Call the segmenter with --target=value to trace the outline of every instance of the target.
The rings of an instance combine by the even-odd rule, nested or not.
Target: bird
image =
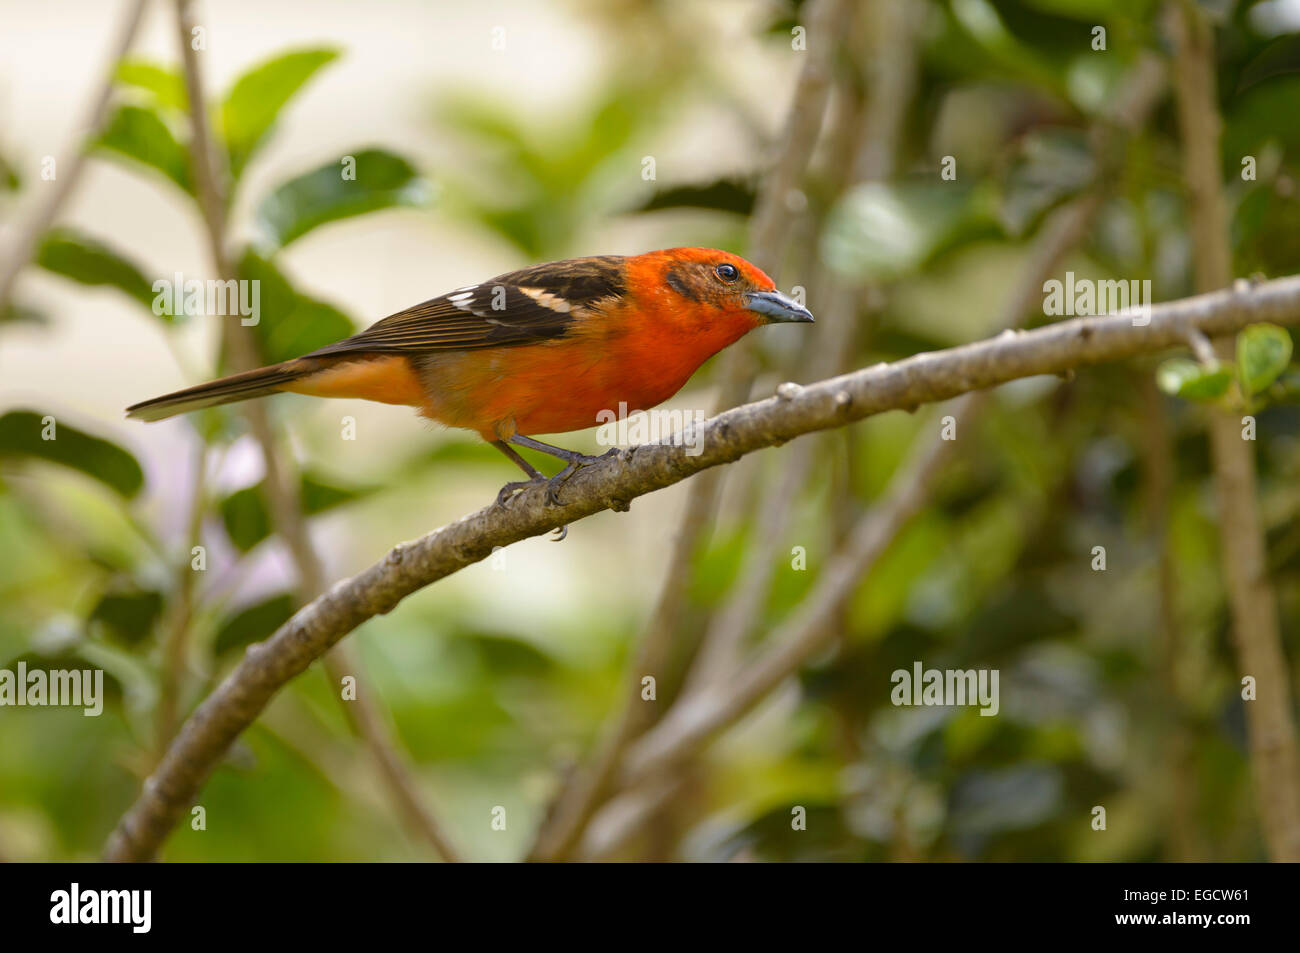
[[[674,396],[706,360],[763,324],[813,322],[811,311],[779,290],[763,271],[740,256],[715,248],[677,247],[628,256],[608,255],[575,258],[531,266],[463,287],[388,316],[355,335],[287,361],[239,373],[134,404],[126,409],[127,417],[152,422],[196,410],[283,392],[415,406],[421,415],[450,427],[471,430],[506,455],[529,479],[505,484],[497,496],[500,505],[533,484],[546,483],[546,503],[558,506],[560,488],[573,473],[602,459],[542,442],[533,436],[590,429],[614,413],[647,410]],[[518,453],[519,446],[563,460],[565,467],[549,479]]]

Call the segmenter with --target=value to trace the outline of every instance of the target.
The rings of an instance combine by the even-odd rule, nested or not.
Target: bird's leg
[[[617,447],[598,456],[584,454],[548,444],[520,434],[516,434],[508,438],[506,442],[542,452],[562,460],[569,464],[576,464],[575,470],[579,467],[592,464],[618,453]]]
[[[530,464],[512,448],[502,441],[491,441],[491,445],[499,450],[526,473],[530,479],[526,481],[511,482],[504,485],[498,495],[497,504],[502,506],[516,493],[536,483],[544,482],[548,479]]]
[[[599,456],[588,455],[547,444],[519,434],[506,438],[509,443],[539,451],[558,458],[566,462],[566,466],[548,481],[547,500],[551,505],[560,505],[559,490],[576,471],[584,466],[591,465],[618,453],[618,449],[614,448]]]
[[[549,482],[545,476],[533,467],[512,448],[502,441],[490,441],[494,446],[515,463],[531,478],[527,481],[522,481],[507,483],[498,494],[497,504],[503,506],[515,493],[535,484],[543,482]],[[558,535],[552,539],[557,542],[562,541],[567,537],[567,526],[557,526]],[[548,485],[548,502],[552,502],[550,489]]]

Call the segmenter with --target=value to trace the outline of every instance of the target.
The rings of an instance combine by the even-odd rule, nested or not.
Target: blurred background
[[[634,0],[209,2],[192,6],[210,118],[227,174],[227,248],[239,276],[261,280],[260,358],[294,357],[431,296],[537,261],[695,244],[748,253],[819,316],[814,328],[768,328],[734,359],[715,358],[667,407],[711,413],[719,400],[991,336],[1007,325],[1040,325],[1045,278],[1150,279],[1157,301],[1194,293],[1193,241],[1172,75],[1180,15],[1211,35],[1234,274],[1292,274],[1300,247],[1300,0],[1165,5],[1141,0],[865,0],[845,2]],[[610,841],[577,836],[557,856],[703,860],[1265,860],[1219,546],[1204,405],[1159,390],[1155,359],[1004,386],[961,418],[960,438],[829,617],[826,645],[711,746],[685,761],[636,826]],[[153,280],[216,276],[189,155],[193,133],[172,2],[148,2],[126,59],[112,62],[134,0],[0,1],[0,235],[10,249],[82,149],[87,112],[113,75],[78,181],[0,306],[0,666],[102,667],[111,696],[100,718],[61,708],[0,708],[0,860],[93,859],[187,712],[308,594],[265,487],[262,450],[238,407],[147,425],[123,420],[124,406],[217,374],[224,317],[153,314]],[[414,791],[464,858],[521,859],[627,703],[645,728],[696,676],[716,684],[788,626],[860,521],[895,504],[948,406],[883,417],[750,456],[730,467],[679,568],[673,549],[699,477],[572,526],[565,542],[529,539],[420,592],[348,637],[351,667]],[[318,665],[281,692],[205,786],[206,830],[183,823],[164,846],[163,860],[427,860],[441,852],[402,809]],[[513,472],[495,450],[396,407],[282,396],[264,404],[327,583],[365,569],[389,549],[488,504]],[[1300,648],[1300,410],[1281,393],[1258,411],[1259,504],[1288,657]],[[890,673],[920,660],[928,667],[998,669],[1002,711],[892,706]],[[658,628],[657,702],[629,702],[638,644]],[[338,177],[341,156],[358,157],[355,182]],[[57,442],[37,437],[44,416],[58,420]],[[593,432],[561,442],[597,451]]]

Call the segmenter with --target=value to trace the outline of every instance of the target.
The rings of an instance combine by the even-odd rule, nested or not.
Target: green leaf
[[[221,501],[219,509],[227,535],[239,550],[247,552],[270,534],[271,527],[269,513],[263,498],[261,483],[235,492]]]
[[[144,485],[144,476],[140,465],[128,451],[104,439],[91,435],[49,415],[44,415],[28,410],[13,410],[0,417],[0,460],[30,458],[60,464],[93,477],[127,498],[134,497]]]
[[[281,593],[244,608],[226,619],[219,627],[213,643],[213,653],[218,656],[267,638],[294,614],[295,608],[295,599],[290,593]]]
[[[655,191],[647,200],[631,211],[653,211],[667,209],[688,208],[727,212],[748,216],[753,212],[756,197],[753,183],[732,178],[724,178],[709,183],[678,185]]]
[[[150,167],[160,172],[186,192],[193,194],[187,153],[163,118],[154,110],[134,105],[121,105],[111,116],[97,144],[99,148]]]
[[[99,661],[85,656],[74,647],[66,650],[51,652],[29,651],[7,661],[3,667],[8,671],[17,672],[20,662],[28,674],[38,670],[46,673],[47,685],[53,682],[54,673],[72,670],[89,670],[102,672],[103,686],[102,702],[111,705],[119,704],[123,697],[124,688],[120,680]]]
[[[326,481],[322,478],[309,474],[304,474],[300,490],[302,506],[305,513],[309,515],[320,513],[373,492],[375,487],[346,487]]]
[[[233,544],[244,553],[250,550],[270,535],[272,524],[266,501],[265,486],[263,482],[239,490],[222,500],[219,508],[226,531]],[[374,487],[345,487],[311,474],[303,473],[300,489],[300,496],[304,513],[314,515],[374,492]]]
[[[1270,324],[1257,324],[1244,329],[1237,337],[1237,358],[1242,388],[1247,395],[1254,395],[1266,389],[1286,369],[1291,357],[1293,345],[1289,333],[1283,328]]]
[[[231,174],[237,179],[252,156],[267,135],[279,113],[296,92],[321,68],[335,59],[339,53],[331,49],[310,49],[283,54],[257,66],[240,77],[228,93],[220,108],[220,124],[230,159]]]
[[[1059,64],[1053,62],[1033,46],[1022,41],[1009,31],[997,6],[987,0],[951,0],[949,9],[955,21],[998,71],[1057,93],[1063,92],[1063,84],[1057,70]]]
[[[108,246],[88,236],[69,228],[58,228],[47,233],[38,251],[37,263],[46,270],[86,285],[112,287],[123,292],[153,312],[154,294],[152,284],[136,265]]]
[[[1300,73],[1300,35],[1289,33],[1273,40],[1240,70],[1235,93],[1240,94],[1249,88],[1273,77]]]
[[[187,112],[189,104],[183,77],[180,72],[147,60],[131,59],[122,61],[118,66],[116,77],[119,83],[145,91],[151,97],[153,104],[163,109]]]
[[[516,676],[539,679],[555,668],[555,661],[531,643],[508,633],[491,631],[469,631],[457,636],[473,644],[484,666],[497,678]]]
[[[1278,142],[1289,155],[1300,142],[1300,124],[1278,122],[1276,118],[1293,105],[1300,94],[1300,76],[1283,74],[1274,76],[1266,82],[1259,83],[1233,97],[1230,101],[1231,109],[1225,113],[1222,155],[1229,157],[1235,172],[1240,169],[1241,158],[1250,155],[1258,158],[1268,142]]]
[[[108,637],[127,647],[135,646],[148,637],[161,614],[164,602],[162,594],[158,591],[142,589],[132,585],[112,590],[103,594],[91,613],[88,620],[91,624],[101,626]]]
[[[261,318],[254,328],[259,340],[261,358],[269,364],[297,357],[351,335],[354,330],[353,322],[347,315],[327,303],[299,293],[273,263],[251,251],[247,251],[239,263],[239,278],[258,282],[258,310]]]
[[[1163,362],[1157,370],[1157,384],[1163,392],[1185,399],[1203,401],[1215,400],[1226,393],[1232,379],[1231,369],[1217,365],[1209,369],[1195,361],[1185,358],[1175,358]]]
[[[313,229],[327,223],[387,208],[425,206],[431,201],[433,189],[403,157],[379,149],[366,149],[326,164],[279,186],[262,200],[257,209],[257,222],[266,237],[267,252],[278,250]],[[355,177],[344,178],[345,169],[355,173]]]

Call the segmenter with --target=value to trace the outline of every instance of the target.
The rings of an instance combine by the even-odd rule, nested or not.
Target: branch
[[[802,442],[784,461],[779,479],[769,486],[757,508],[759,526],[728,601],[709,623],[685,683],[684,691],[703,690],[710,682],[723,683],[739,665],[743,649],[766,604],[786,530],[814,462],[815,442]],[[867,38],[862,57],[868,94],[861,119],[853,123],[858,144],[844,188],[888,179],[893,173],[902,129],[916,83],[917,10],[902,0],[878,0],[863,9]],[[858,330],[860,303],[864,297],[883,298],[879,290],[831,276],[819,298],[819,314],[825,311],[825,339],[810,347],[806,367],[814,380],[831,376],[851,366]]]
[[[883,409],[910,409],[921,403],[946,399],[1018,377],[1063,373],[1071,368],[1157,351],[1182,341],[1190,327],[1212,334],[1231,334],[1257,319],[1286,324],[1300,323],[1300,316],[1291,312],[1300,277],[1263,284],[1252,290],[1224,291],[1157,306],[1147,328],[1128,326],[1123,316],[1074,320],[1027,332],[1006,331],[993,339],[850,374],[836,381],[860,381],[880,375],[890,379],[865,384],[876,400],[886,403]],[[860,574],[896,531],[895,523],[908,513],[925,491],[923,475],[931,477],[938,470],[931,460],[944,454],[943,441],[933,441],[891,480],[890,504],[877,508],[858,526],[845,552],[830,559],[827,573],[790,619],[770,636],[775,648],[735,678],[725,694],[699,697],[677,707],[629,750],[620,781],[628,786],[657,773],[692,752],[746,711],[823,646],[829,633],[825,624],[837,601],[833,594],[857,584]],[[1255,296],[1261,291],[1274,302],[1263,307],[1275,317],[1254,317],[1239,323],[1227,316],[1242,304],[1252,311],[1264,303]],[[909,385],[895,378],[906,366],[920,364]],[[898,397],[902,391],[913,395],[918,384],[927,395],[919,401]],[[841,391],[855,409],[859,396],[853,389]],[[962,401],[963,412],[981,395],[971,394]],[[837,382],[814,385],[819,394]],[[772,401],[749,406],[761,409]]]
[[[846,0],[818,0],[810,6],[807,61],[799,76],[780,141],[781,145],[756,203],[750,229],[750,255],[761,268],[774,268],[781,255],[787,238],[791,193],[797,191],[817,143],[829,94],[834,50],[852,15],[854,4]]]
[[[789,236],[790,205],[815,150],[828,100],[834,53],[854,14],[854,4],[846,0],[815,0],[809,18],[807,62],[801,72],[789,110],[779,152],[757,198],[749,232],[749,255],[761,268],[776,273]],[[651,617],[659,623],[646,635],[663,641],[671,636],[689,575],[681,564],[690,558],[708,526],[719,492],[720,472],[705,477],[691,486],[669,572]],[[717,406],[719,411],[746,401],[756,374],[751,342],[743,341],[723,355]]]
[[[708,473],[690,486],[666,573],[627,681],[621,708],[605,729],[588,764],[579,767],[568,785],[560,792],[538,833],[529,858],[536,860],[555,860],[568,849],[608,782],[625,745],[644,725],[649,712],[640,700],[640,673],[660,670],[669,653],[690,577],[690,561],[710,525],[719,494],[722,471]],[[791,199],[799,187],[816,147],[829,95],[835,49],[852,19],[854,5],[847,0],[816,0],[809,15],[809,48],[792,97],[778,151],[758,193],[749,231],[749,255],[761,267],[774,273],[788,243]],[[746,401],[754,379],[754,359],[746,341],[722,357],[717,409],[722,410]]]
[[[87,111],[80,136],[80,145],[67,162],[62,177],[57,177],[46,202],[35,210],[29,220],[20,228],[12,246],[0,266],[0,316],[7,310],[18,275],[31,259],[43,235],[49,230],[62,206],[71,195],[80,179],[88,150],[101,131],[114,85],[119,62],[129,51],[139,27],[147,0],[134,0],[115,42],[107,72],[95,97]]]
[[[1157,565],[1157,631],[1154,638],[1159,677],[1161,730],[1156,741],[1162,751],[1162,762],[1166,773],[1167,809],[1161,812],[1171,861],[1184,863],[1207,859],[1195,822],[1198,812],[1198,787],[1195,769],[1193,742],[1187,730],[1187,713],[1179,686],[1178,667],[1185,648],[1179,616],[1176,554],[1170,531],[1170,513],[1175,481],[1175,448],[1164,397],[1151,374],[1144,374],[1135,383],[1142,396],[1142,432],[1141,446],[1143,501],[1146,529],[1155,548]]]
[[[157,756],[161,757],[175,735],[178,722],[182,678],[186,667],[190,631],[194,614],[194,594],[196,574],[192,569],[190,559],[191,548],[201,542],[206,495],[207,444],[200,442],[195,455],[191,487],[191,506],[173,588],[174,596],[165,636],[162,641],[162,659],[156,721],[157,727]]]
[[[1257,699],[1245,705],[1261,826],[1273,860],[1300,862],[1300,764],[1286,661],[1281,637],[1276,596],[1267,574],[1264,534],[1257,503],[1257,484],[1252,445],[1242,438],[1238,414],[1211,409],[1208,422],[1217,495],[1224,573],[1232,612],[1234,637],[1241,673],[1257,679]],[[1174,40],[1177,99],[1195,254],[1197,287],[1206,290],[1225,286],[1231,279],[1232,261],[1220,161],[1221,122],[1217,105],[1212,28],[1194,3],[1180,2],[1167,7]],[[1229,338],[1215,344],[1220,357],[1232,360],[1234,343]]]
[[[489,556],[495,548],[542,534],[607,509],[626,510],[633,499],[765,447],[779,445],[801,435],[842,426],[890,410],[909,409],[1028,376],[1065,373],[1076,368],[1176,348],[1194,327],[1208,334],[1230,334],[1258,321],[1300,325],[1300,276],[1166,303],[1151,309],[1149,325],[1136,325],[1134,313],[1072,320],[1028,332],[1005,332],[994,339],[875,366],[804,387],[782,385],[777,396],[732,409],[689,429],[691,439],[640,446],[577,472],[566,486],[567,504],[547,506],[544,488],[527,488],[504,506],[494,504],[412,542],[397,545],[382,561],[335,586],[298,612],[265,642],[250,646],[241,662],[194,712],[109,839],[104,855],[111,860],[145,860],[152,856],[235,738],[254,721],[275,693],[343,637],[369,619],[392,610],[405,596]],[[682,749],[672,746],[658,751],[640,746],[642,772]],[[703,741],[717,725],[709,718],[691,720],[692,735]],[[742,701],[752,695],[752,687],[743,687]],[[665,737],[656,729],[646,740]],[[769,678],[761,672],[750,680]]]
[[[950,447],[936,428],[918,444],[873,508],[836,538],[841,550],[832,558],[846,560],[849,568],[831,578],[822,578],[805,602],[820,607],[801,627],[786,627],[767,641],[776,647],[768,649],[764,661],[773,665],[763,683],[774,686],[798,667],[809,654],[829,643],[835,617],[902,528],[925,506],[928,488],[948,459]],[[1159,58],[1148,53],[1133,68],[1107,119],[1090,129],[1090,141],[1103,169],[1097,188],[1058,211],[1044,225],[1025,266],[1003,308],[1000,323],[1003,328],[1018,327],[1041,299],[1043,284],[1067,253],[1083,239],[1099,210],[1116,155],[1112,141],[1141,127],[1165,90],[1165,69]],[[742,663],[738,650],[754,625],[765,598],[772,571],[761,569],[738,590],[706,636],[685,689],[666,717],[673,718],[679,704],[686,712],[696,706],[696,699],[714,690],[727,694]],[[650,816],[656,802],[655,791],[637,787],[621,792],[579,847],[584,860],[602,857],[623,845]],[[775,522],[770,514],[783,512],[794,498],[767,498],[759,510],[765,515],[765,526],[758,536],[759,551],[767,550],[759,567],[774,565]],[[985,394],[970,394],[950,408],[958,433],[966,433],[982,409]],[[787,465],[793,477],[800,477],[809,454],[805,444]],[[834,310],[845,310],[842,286],[830,291]],[[725,708],[731,721],[744,716],[748,704]]]
[[[644,744],[686,748],[696,746],[689,729],[695,711],[708,708],[710,695],[728,696],[736,685],[748,684],[745,697],[736,697],[720,708],[723,720],[709,730],[715,732],[743,716],[752,705],[834,638],[833,620],[899,533],[926,504],[931,487],[956,444],[942,439],[937,426],[915,444],[879,499],[844,535],[842,545],[826,562],[831,567],[802,602],[805,610],[797,625],[785,625],[769,636],[766,656],[741,670],[740,643],[749,633],[767,596],[767,590],[740,589],[756,606],[736,605],[734,619],[724,612],[709,632],[696,667],[706,662],[710,640],[722,637],[732,640],[737,655],[691,679],[664,720],[680,726],[660,741],[639,741],[628,757],[633,764]],[[1018,326],[1059,261],[1081,239],[1101,202],[1094,192],[1058,211],[1045,227],[1003,311],[1003,326]],[[649,817],[657,799],[652,786],[624,791],[594,820],[590,834],[583,837],[579,854],[585,861],[601,858],[621,847]],[[983,407],[985,392],[964,394],[947,412],[955,419],[955,433],[967,433]],[[632,786],[647,774],[633,768],[619,780]],[[782,506],[782,500],[766,500],[763,512]],[[746,684],[745,677],[762,670],[763,676]],[[681,760],[672,753],[664,758],[664,764]],[[719,626],[737,626],[731,632]]]
[[[191,0],[176,0],[177,26],[193,133],[191,152],[199,198],[213,262],[223,281],[238,278],[226,244],[227,176],[224,157],[210,129],[202,71],[191,39],[194,25]],[[292,460],[282,457],[265,405],[249,401],[242,409],[263,456],[268,507],[277,533],[286,543],[298,573],[300,602],[305,603],[318,596],[325,587],[325,571],[309,536],[299,496],[299,478]],[[414,780],[391,738],[383,715],[364,690],[348,701],[339,696],[348,725],[368,750],[408,824],[448,862],[460,858],[438,821],[422,803]],[[253,369],[262,363],[254,330],[240,322],[227,322],[223,328],[223,342],[235,371]],[[336,694],[345,675],[360,671],[361,666],[342,646],[324,660],[324,669]]]

